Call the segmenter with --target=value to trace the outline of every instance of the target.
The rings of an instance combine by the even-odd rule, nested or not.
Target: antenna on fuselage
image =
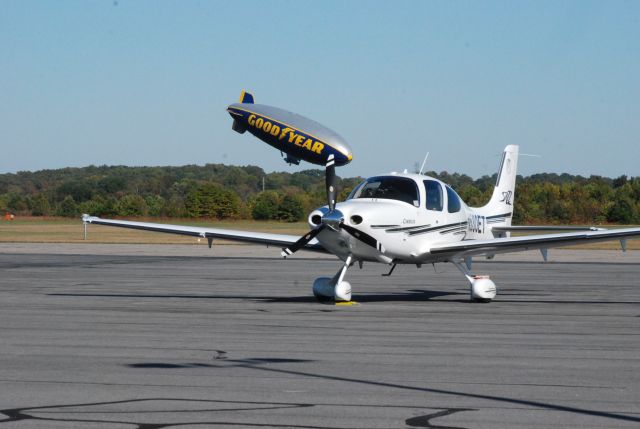
[[[427,152],[420,169],[418,174],[422,174],[424,168],[427,160],[429,156],[429,152]]]

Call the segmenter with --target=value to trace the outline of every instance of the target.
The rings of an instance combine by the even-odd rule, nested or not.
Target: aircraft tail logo
[[[509,190],[509,191],[502,192],[502,199],[499,201],[504,203],[511,206],[512,205],[512,201],[513,191]]]

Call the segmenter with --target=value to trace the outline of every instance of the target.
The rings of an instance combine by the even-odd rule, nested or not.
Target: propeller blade
[[[327,159],[325,176],[326,182],[326,188],[328,203],[329,211],[332,213],[335,207],[336,197],[336,188],[335,161],[334,156],[332,153]]]
[[[357,239],[383,253],[385,252],[383,245],[376,239],[370,235],[355,228],[344,223],[341,223],[340,226],[342,228],[351,235]]]
[[[307,233],[294,243],[288,247],[282,249],[281,255],[286,258],[288,256],[294,253],[303,247],[316,237],[319,232],[324,228],[324,225],[320,225],[319,227],[312,230]]]

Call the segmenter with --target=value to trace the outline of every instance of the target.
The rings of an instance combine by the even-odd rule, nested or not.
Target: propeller
[[[325,177],[328,205],[329,211],[323,216],[321,224],[307,233],[290,246],[282,249],[281,255],[285,258],[305,246],[312,240],[327,226],[337,231],[342,229],[355,238],[381,252],[386,251],[381,243],[376,239],[370,235],[351,226],[344,223],[341,212],[335,210],[336,198],[336,186],[335,159],[332,153],[327,159],[325,167]]]
[[[286,258],[288,256],[294,253],[303,247],[316,237],[317,235],[326,225],[322,224],[314,229],[310,231],[290,246],[282,249],[281,255]]]
[[[330,213],[334,211],[336,199],[336,188],[335,184],[336,180],[335,169],[335,161],[334,156],[332,153],[328,158],[325,167],[325,176],[326,188],[328,203],[329,211]]]
[[[381,252],[385,252],[383,245],[376,239],[370,235],[353,227],[342,222],[339,226],[343,229],[348,233],[365,244],[370,246],[376,249]]]
[[[342,222],[338,223],[338,229],[342,229],[355,238],[383,253],[385,252],[384,246],[375,238],[368,234]],[[310,231],[290,246],[282,249],[281,255],[286,258],[305,246],[319,234],[328,224],[322,223],[320,226]]]

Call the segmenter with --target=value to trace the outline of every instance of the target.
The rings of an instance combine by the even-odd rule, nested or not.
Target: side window
[[[447,197],[448,203],[448,212],[451,213],[455,213],[460,211],[461,209],[461,202],[459,197],[453,189],[448,186],[446,186]]]
[[[426,209],[429,210],[442,211],[443,207],[443,193],[442,188],[439,182],[432,180],[424,180],[424,184],[426,192]]]

